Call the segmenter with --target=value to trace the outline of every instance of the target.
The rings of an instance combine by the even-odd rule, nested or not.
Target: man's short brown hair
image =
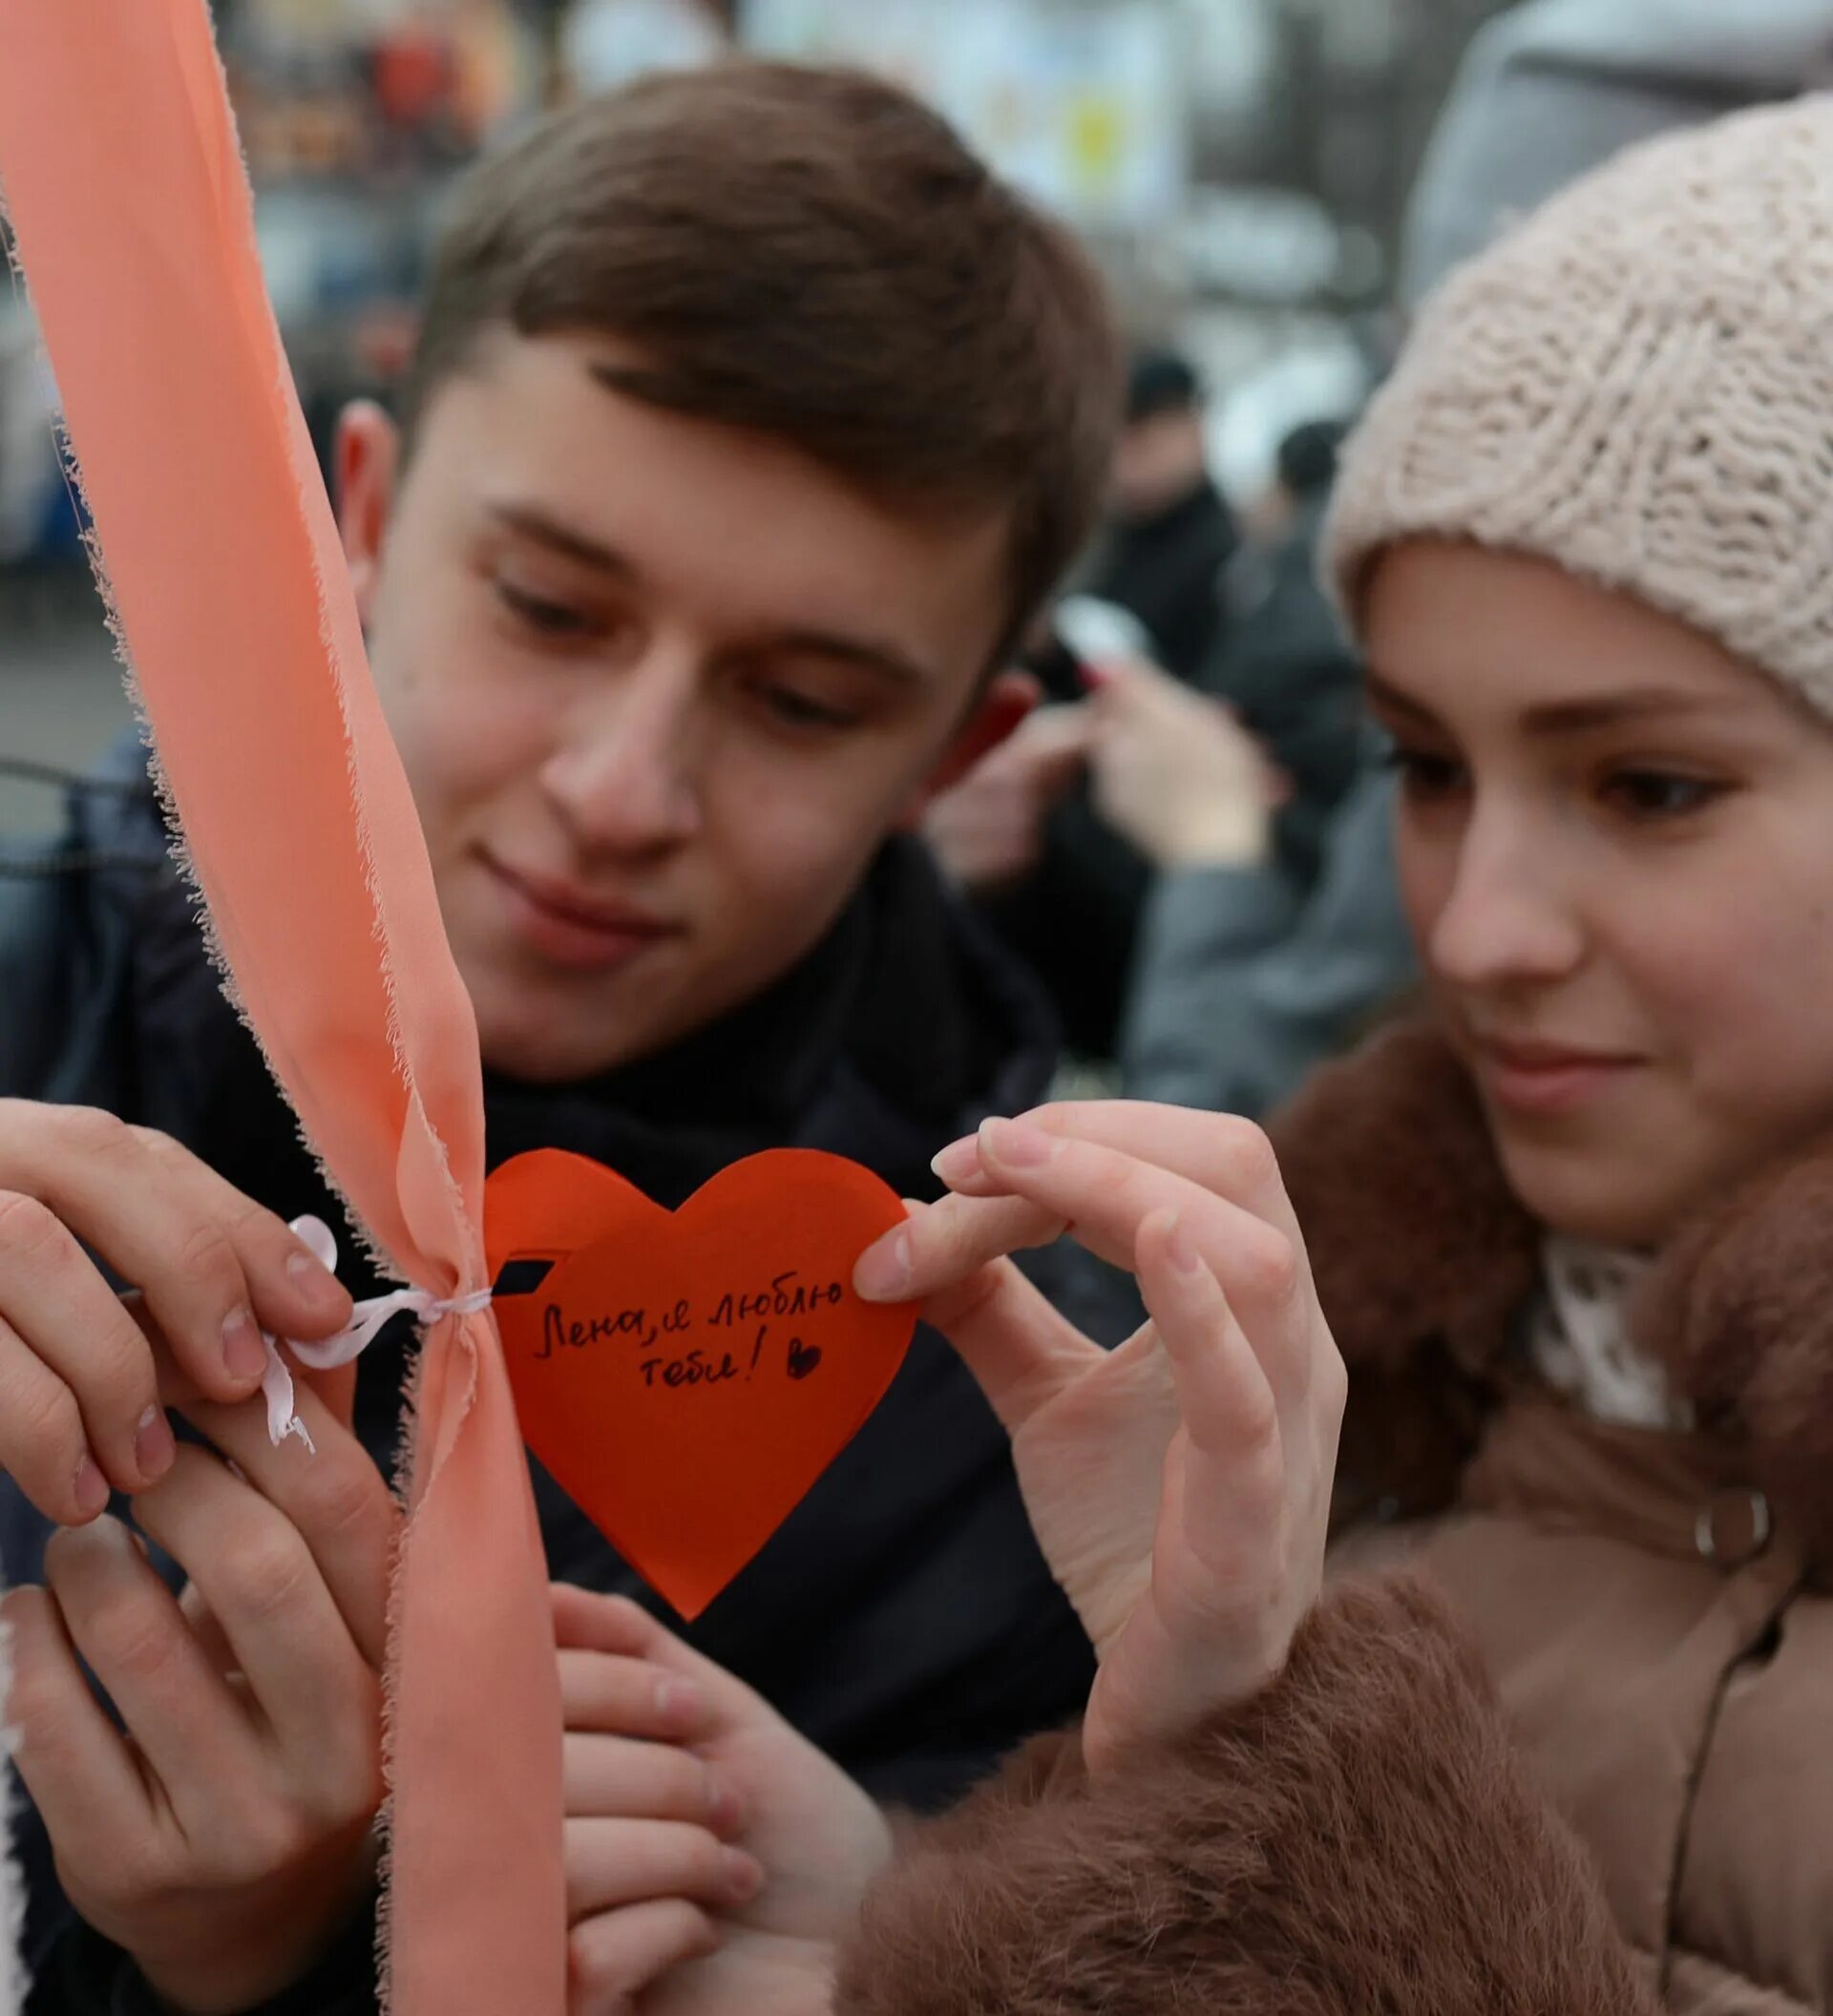
[[[422,335],[404,393],[408,440],[431,395],[488,328],[506,326],[526,336],[597,330],[631,343],[647,363],[611,378],[620,389],[662,407],[778,437],[893,507],[1010,511],[1012,592],[1002,653],[1024,628],[1086,537],[1098,508],[1122,400],[1120,354],[1103,283],[1072,238],[1004,187],[938,116],[898,90],[860,73],[737,59],[699,72],[657,77],[557,115],[467,178],[438,246]]]

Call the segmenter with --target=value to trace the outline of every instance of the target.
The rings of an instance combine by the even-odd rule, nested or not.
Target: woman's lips
[[[583,972],[602,972],[621,966],[661,941],[680,934],[680,927],[633,906],[610,903],[551,879],[517,872],[485,853],[482,860],[506,898],[512,927],[525,944],[552,963]]]
[[[1619,1085],[1628,1074],[1639,1068],[1644,1060],[1633,1055],[1582,1049],[1541,1042],[1512,1042],[1478,1038],[1474,1046],[1479,1077],[1487,1095],[1498,1105],[1528,1117],[1559,1117],[1574,1113]]]

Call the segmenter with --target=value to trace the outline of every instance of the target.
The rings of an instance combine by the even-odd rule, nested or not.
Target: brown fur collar
[[[1412,1019],[1385,1031],[1355,1056],[1321,1071],[1270,1129],[1310,1248],[1321,1301],[1345,1357],[1364,1386],[1418,1387],[1423,1353],[1440,1352],[1479,1386],[1499,1362],[1512,1319],[1537,1281],[1538,1231],[1506,1188],[1465,1071],[1429,1023]],[[1822,1560],[1833,1557],[1833,1137],[1823,1137],[1739,1183],[1679,1231],[1645,1280],[1629,1316],[1637,1342],[1664,1362],[1708,1434],[1741,1450],[1752,1476]],[[1442,1452],[1468,1434],[1434,1395]]]

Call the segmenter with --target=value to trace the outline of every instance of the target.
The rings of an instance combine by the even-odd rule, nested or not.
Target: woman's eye
[[[1633,818],[1654,821],[1681,818],[1699,810],[1721,797],[1729,787],[1719,782],[1652,769],[1618,771],[1606,781],[1605,794]]]
[[[1425,750],[1396,745],[1385,758],[1387,766],[1400,774],[1402,789],[1408,797],[1418,800],[1429,800],[1446,797],[1463,788],[1466,782],[1466,768],[1456,759]]]
[[[495,591],[503,604],[523,626],[544,638],[561,640],[582,639],[593,634],[596,627],[594,619],[571,605],[531,594],[506,581],[498,580]]]

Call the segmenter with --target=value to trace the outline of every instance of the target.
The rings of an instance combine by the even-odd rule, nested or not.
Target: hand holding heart
[[[1167,1106],[1106,1102],[1045,1107],[1018,1122],[994,1121],[937,1160],[954,1194],[916,1214],[861,1258],[853,1285],[865,1299],[922,1298],[926,1319],[951,1338],[1010,1433],[1021,1487],[1039,1544],[1087,1630],[1100,1663],[1083,1732],[1090,1770],[1106,1771],[1133,1745],[1179,1735],[1207,1714],[1254,1694],[1277,1673],[1319,1586],[1346,1376],[1314,1291],[1300,1233],[1266,1137],[1246,1121]],[[1136,1272],[1150,1320],[1119,1350],[1106,1354],[1057,1313],[1006,1256],[1068,1230],[1096,1255]]]
[[[552,1593],[566,1717],[566,1843],[571,2016],[822,2016],[831,2004],[832,1949],[850,1926],[864,1890],[892,1852],[888,1825],[871,1798],[749,1689],[676,1638],[636,1604],[558,1586]]]

